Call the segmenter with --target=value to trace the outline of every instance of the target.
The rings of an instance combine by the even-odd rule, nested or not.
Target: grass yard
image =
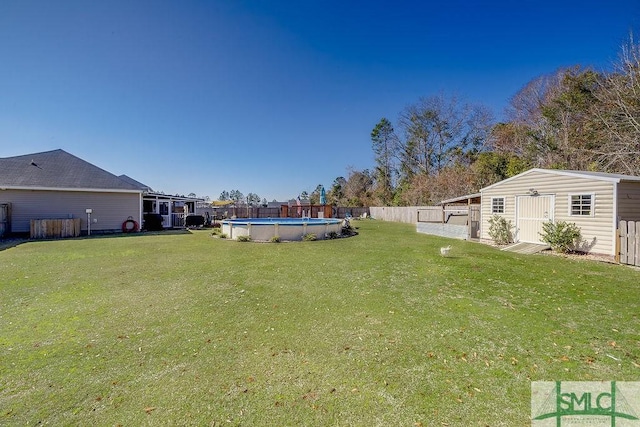
[[[209,232],[111,237],[26,243],[0,252],[0,425],[22,425],[375,426],[530,426],[530,382],[538,380],[640,380],[640,271],[627,267],[541,255],[526,256],[502,252],[484,245],[418,234],[413,226],[366,220],[354,222],[361,234],[353,238],[299,243],[242,243],[211,238]],[[440,257],[439,247],[452,244],[451,257]]]

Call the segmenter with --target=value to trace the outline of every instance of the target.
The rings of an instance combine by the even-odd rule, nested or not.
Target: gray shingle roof
[[[74,189],[91,189],[129,191],[141,191],[138,187],[94,165],[68,153],[60,149],[56,150],[13,157],[0,158],[0,187],[11,188],[39,188]]]
[[[153,192],[153,190],[148,186],[128,176],[123,174],[124,175],[117,176],[121,179],[135,186],[140,189],[144,192]]]

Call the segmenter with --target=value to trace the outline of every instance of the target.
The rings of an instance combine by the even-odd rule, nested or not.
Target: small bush
[[[313,241],[317,240],[317,235],[312,233],[308,233],[304,235],[303,234],[302,239],[304,241]]]
[[[228,237],[226,233],[220,233],[219,236],[219,238],[224,239],[226,239]]]
[[[327,236],[328,239],[335,239],[339,237],[338,233],[334,231],[332,231],[328,233]]]
[[[211,234],[213,236],[219,236],[223,233],[222,232],[220,228],[213,228]]]
[[[242,236],[238,236],[237,239],[238,242],[249,242],[251,241],[251,237],[248,235],[240,235]]]
[[[489,227],[488,234],[497,245],[504,245],[513,242],[513,236],[512,232],[513,226],[510,220],[506,220],[503,216],[495,215],[489,219]]]
[[[581,239],[581,232],[579,227],[577,227],[575,223],[568,223],[564,221],[560,221],[556,223],[550,222],[543,222],[543,232],[539,233],[545,243],[549,244],[554,251],[565,253],[569,252],[575,248],[579,243]]]
[[[279,236],[273,236],[270,240],[271,243],[280,243],[281,241]]]

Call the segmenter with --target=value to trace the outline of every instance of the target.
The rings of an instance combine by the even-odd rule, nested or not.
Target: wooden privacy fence
[[[77,218],[75,219],[41,219],[31,220],[30,225],[30,239],[48,239],[57,238],[76,237],[80,235],[81,219]]]
[[[214,208],[210,207],[197,209],[197,214],[203,214],[208,211],[210,216],[218,220],[222,218],[230,218],[234,216],[238,218],[274,218],[285,217],[298,218],[304,216],[315,218],[320,216],[338,218],[344,218],[348,216],[358,217],[365,213],[371,215],[368,207],[338,207],[327,205],[301,205],[299,215],[297,205],[282,205],[279,207],[248,207],[244,206],[238,207],[231,206]]]
[[[430,207],[391,207],[388,206],[384,207],[369,207],[370,212],[369,213],[372,218],[385,221],[406,223],[411,224],[416,224],[418,216],[418,209],[427,209]],[[356,216],[354,212],[353,216]]]
[[[619,223],[617,239],[616,245],[618,249],[616,252],[616,261],[625,264],[637,266],[640,266],[640,221],[629,221],[621,220]]]

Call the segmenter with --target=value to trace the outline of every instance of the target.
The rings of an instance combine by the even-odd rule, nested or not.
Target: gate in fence
[[[640,221],[629,221],[621,220],[619,223],[617,239],[616,261],[625,264],[637,266],[640,266]]]

